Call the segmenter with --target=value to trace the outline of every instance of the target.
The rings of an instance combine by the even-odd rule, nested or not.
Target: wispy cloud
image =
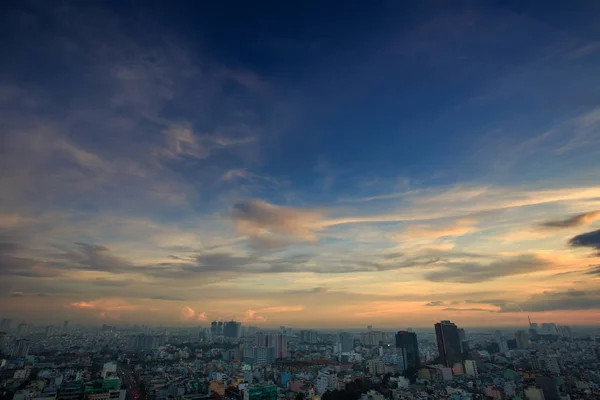
[[[565,219],[547,221],[540,224],[542,227],[549,228],[567,228],[576,227],[580,226],[587,225],[597,220],[600,220],[600,211],[591,211],[589,212],[583,213],[572,216]]]

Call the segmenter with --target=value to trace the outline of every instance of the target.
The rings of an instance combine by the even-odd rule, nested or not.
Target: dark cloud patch
[[[104,278],[97,278],[92,282],[96,285],[100,286],[117,287],[123,287],[128,286],[134,283],[133,281],[127,280],[115,280]]]
[[[523,311],[530,312],[555,311],[564,310],[577,310],[600,309],[600,290],[588,291],[576,290],[572,289],[567,291],[548,291],[531,296],[527,301],[518,303]],[[499,312],[509,312],[520,311],[514,309],[509,302],[501,306]]]
[[[600,265],[596,265],[598,266],[593,267],[587,271],[586,270],[586,274],[591,275],[595,275],[600,276]]]
[[[310,289],[290,290],[284,291],[285,294],[298,294],[302,295],[307,294],[315,294],[328,292],[330,290],[326,287],[322,286],[318,286]]]
[[[395,252],[397,253],[390,253],[383,256],[383,258],[387,260],[396,259],[404,256],[404,253],[400,252]]]
[[[157,296],[153,296],[149,298],[155,300],[174,301],[183,301],[184,299],[180,297],[170,296],[165,296],[159,295]]]
[[[575,227],[579,226],[586,225],[600,218],[600,210],[598,210],[572,216],[565,219],[557,220],[552,220],[541,223],[540,226],[546,228],[554,228],[558,229]]]
[[[110,251],[107,247],[100,245],[76,242],[77,249],[64,249],[62,253],[58,255],[55,264],[58,267],[74,268],[115,273],[121,273],[132,272],[136,270],[134,266],[126,260],[116,256],[112,255]]]
[[[600,228],[599,230],[593,231],[578,235],[574,237],[569,240],[569,245],[573,247],[588,247],[597,250],[600,256]]]
[[[519,256],[499,259],[487,264],[476,262],[446,262],[441,269],[429,272],[425,275],[425,279],[435,282],[475,283],[493,280],[507,276],[525,274],[538,271],[547,267],[549,263],[533,255],[524,254]]]
[[[486,309],[482,308],[458,308],[448,307],[450,308],[445,308],[441,311],[456,312],[495,312],[495,310]]]
[[[445,304],[444,301],[432,301],[430,302],[425,304],[425,306],[434,307],[441,306]]]
[[[33,278],[54,277],[60,275],[61,273],[55,269],[50,268],[47,263],[26,257],[21,256],[18,254],[27,250],[22,244],[10,241],[11,242],[0,242],[0,275],[7,276],[16,276]]]
[[[10,292],[10,297],[23,297],[26,295],[22,292],[12,292],[11,294]]]

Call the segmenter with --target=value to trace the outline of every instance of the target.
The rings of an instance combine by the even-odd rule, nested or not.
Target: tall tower
[[[48,338],[53,335],[54,330],[54,326],[52,325],[47,325],[45,329],[45,338]]]
[[[341,345],[341,351],[344,352],[349,352],[354,350],[354,340],[353,335],[347,332],[340,332],[339,337]]]
[[[454,363],[462,361],[462,347],[459,336],[458,327],[452,322],[446,320],[435,324],[435,328],[439,354],[441,363],[448,367],[452,367]]]
[[[274,334],[273,337],[273,341],[272,339],[275,349],[275,359],[283,359],[287,358],[287,337],[284,333],[280,333],[278,334]]]
[[[24,322],[23,322],[17,326],[17,335],[19,336],[23,336],[27,334],[28,330],[28,325]]]
[[[7,332],[10,330],[12,320],[9,318],[2,318],[1,322],[0,323],[0,331]]]
[[[13,350],[12,356],[15,357],[27,357],[31,343],[29,339],[19,339],[16,343],[16,345]]]
[[[398,351],[402,354],[404,361],[404,365],[406,370],[417,370],[420,365],[420,358],[419,354],[417,337],[414,332],[402,331],[398,331],[395,337],[396,341],[396,347]]]

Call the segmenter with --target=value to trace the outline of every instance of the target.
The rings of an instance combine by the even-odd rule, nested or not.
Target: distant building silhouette
[[[445,366],[450,367],[454,365],[454,363],[462,361],[462,345],[460,339],[458,328],[454,323],[445,320],[435,324],[435,328],[440,362]]]
[[[402,331],[398,331],[395,337],[396,348],[402,355],[404,360],[404,364],[405,370],[417,370],[420,365],[420,358],[419,354],[417,337],[414,332]]]
[[[339,337],[341,345],[341,351],[344,352],[349,352],[353,350],[354,348],[354,340],[353,335],[347,332],[340,332]]]

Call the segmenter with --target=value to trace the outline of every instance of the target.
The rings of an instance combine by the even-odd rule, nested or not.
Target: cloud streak
[[[567,228],[577,227],[590,224],[595,221],[600,220],[600,211],[591,211],[584,213],[578,214],[568,218],[560,220],[553,220],[544,222],[540,224],[541,227],[548,228],[554,228],[558,229]]]

